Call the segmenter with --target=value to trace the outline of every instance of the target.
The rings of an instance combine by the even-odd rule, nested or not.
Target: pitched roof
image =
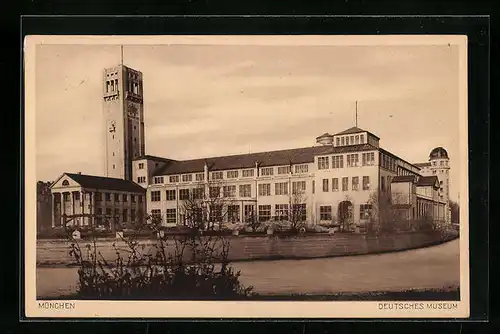
[[[435,176],[423,176],[419,177],[417,184],[417,186],[435,186],[438,181],[438,177],[434,175]]]
[[[137,157],[133,159],[133,161],[142,160],[144,159],[156,161],[167,162],[175,161],[176,160],[166,158],[149,155],[144,155]]]
[[[397,183],[410,182],[414,182],[415,180],[415,176],[411,175],[401,175],[399,176],[394,176],[396,177],[392,178],[391,183]]]
[[[317,139],[325,137],[329,137],[334,136],[328,133],[325,133],[315,138]]]
[[[370,134],[378,139],[380,139],[379,137],[374,134],[370,132],[357,127],[352,127],[350,128],[335,134],[336,135],[355,134],[353,133],[365,132],[370,133]]]
[[[431,166],[431,163],[429,162],[425,162],[423,163],[413,163],[413,165],[420,168],[423,167],[427,167]]]
[[[225,156],[204,158],[180,161],[171,161],[155,170],[153,176],[180,174],[185,173],[202,172],[206,161],[210,171],[248,168],[254,168],[256,162],[259,162],[259,167],[274,166],[294,164],[310,163],[314,162],[314,156],[318,155],[350,152],[357,151],[376,150],[377,148],[367,144],[349,146],[333,147],[330,145],[273,151],[256,153]]]
[[[145,189],[137,184],[129,180],[124,180],[122,179],[105,177],[88,175],[68,173],[63,173],[85,188],[120,191],[135,192],[139,193],[144,193]]]

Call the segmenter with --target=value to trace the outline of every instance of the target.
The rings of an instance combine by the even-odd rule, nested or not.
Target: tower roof
[[[449,159],[449,157],[447,151],[442,147],[435,147],[430,153],[429,158],[430,160],[437,159]]]
[[[370,132],[357,127],[352,127],[350,128],[335,134],[336,135],[340,135],[353,134],[362,132],[366,132],[375,137],[378,139],[380,139],[379,137],[374,134]]]

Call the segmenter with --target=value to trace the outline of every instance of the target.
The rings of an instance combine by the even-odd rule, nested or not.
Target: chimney
[[[81,172],[77,172],[78,175],[81,175]]]

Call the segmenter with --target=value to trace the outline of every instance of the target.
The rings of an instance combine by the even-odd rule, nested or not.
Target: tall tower
[[[429,168],[432,175],[436,175],[438,178],[440,186],[440,190],[439,192],[442,200],[446,202],[445,211],[445,219],[447,223],[451,223],[451,209],[449,201],[449,184],[450,178],[449,171],[450,173],[449,157],[447,151],[442,147],[437,147],[432,150],[429,156],[430,166]]]
[[[105,69],[103,73],[103,106],[105,117],[106,134],[105,157],[105,168],[107,177],[119,178],[128,180],[132,180],[132,160],[137,157],[144,155],[145,149],[144,118],[143,95],[143,76],[141,72],[123,65],[119,65],[115,67]]]

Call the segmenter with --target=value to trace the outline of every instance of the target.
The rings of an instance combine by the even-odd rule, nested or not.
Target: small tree
[[[307,198],[304,191],[301,189],[294,189],[290,197],[289,212],[288,218],[290,223],[290,227],[292,231],[296,232],[300,230],[301,228],[305,226],[306,221],[307,217],[306,204]]]
[[[215,230],[217,227],[220,231],[223,226],[223,222],[228,219],[230,212],[229,207],[234,204],[234,196],[229,191],[223,192],[224,188],[217,182],[211,181],[206,184],[199,184],[196,188],[190,189],[189,196],[182,201],[182,208],[186,215],[186,225],[196,230]]]
[[[460,207],[459,203],[451,200],[450,199],[449,203],[451,211],[451,223],[455,224],[459,224],[460,222]]]
[[[343,200],[339,203],[337,210],[338,210],[338,220],[340,224],[340,230],[343,231],[350,231],[352,228],[354,224],[353,209],[354,205],[353,200],[350,196],[346,195]]]

